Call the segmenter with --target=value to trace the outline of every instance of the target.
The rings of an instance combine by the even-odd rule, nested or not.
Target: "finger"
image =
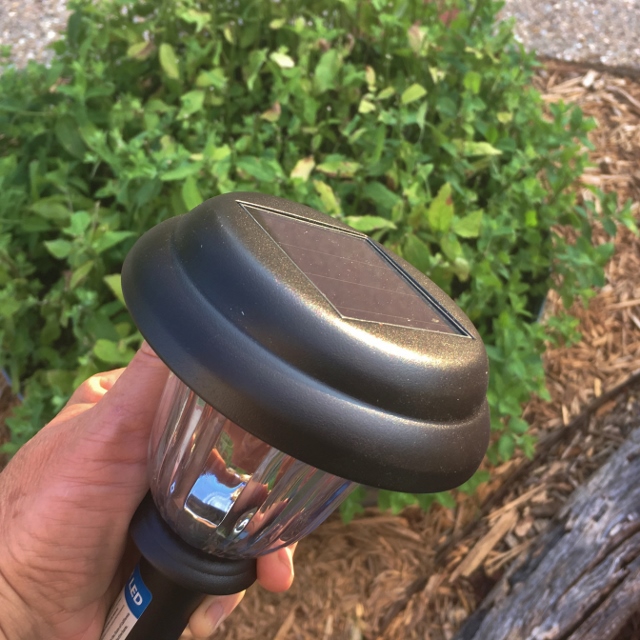
[[[297,543],[288,547],[282,548],[275,552],[258,558],[257,570],[258,580],[262,587],[270,591],[278,593],[288,590],[293,582],[294,576],[293,556]]]
[[[125,369],[119,369],[96,374],[85,381],[75,390],[65,407],[67,408],[77,404],[96,404],[112,386]]]
[[[102,435],[104,440],[115,448],[114,452],[119,458],[122,453],[121,448],[125,446],[132,451],[136,451],[136,445],[142,445],[145,450],[148,443],[150,429],[162,394],[169,370],[145,342],[124,371],[113,380],[113,384],[104,395],[101,401],[96,407],[98,419],[94,422],[95,428]]]
[[[227,596],[208,596],[192,615],[189,622],[189,632],[196,638],[209,638],[241,601],[245,594],[245,590],[239,593]]]
[[[91,411],[91,415],[78,423],[83,443],[83,462],[90,467],[93,485],[118,488],[118,493],[125,497],[126,504],[121,504],[122,511],[134,511],[147,489],[146,459],[151,428],[168,373],[166,366],[145,343],[125,370],[115,379],[113,384]],[[112,382],[110,377],[105,383]]]
[[[77,388],[61,412],[50,422],[44,427],[48,429],[66,423],[69,419],[79,415],[96,405],[113,385],[125,368],[114,370],[96,374],[85,381]]]

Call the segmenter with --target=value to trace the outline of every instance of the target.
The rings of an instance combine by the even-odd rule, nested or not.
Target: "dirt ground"
[[[523,413],[541,441],[535,460],[517,458],[491,471],[492,480],[472,498],[459,493],[455,510],[436,507],[427,515],[412,507],[397,517],[371,509],[346,527],[334,516],[300,544],[296,556],[296,581],[288,594],[273,595],[255,586],[216,636],[222,640],[402,640],[449,640],[509,565],[539,535],[566,499],[619,446],[640,406],[640,312],[640,239],[625,231],[617,239],[617,251],[607,270],[607,284],[586,309],[576,307],[583,339],[577,346],[547,350],[545,361],[552,402],[531,401]],[[592,133],[594,166],[585,175],[582,182],[618,191],[622,200],[632,198],[637,215],[640,209],[640,83],[569,65],[548,63],[535,81],[548,102],[560,100],[578,102],[586,113],[597,118],[600,127]],[[640,618],[631,620],[618,640],[640,639]],[[0,392],[0,442],[2,437],[2,404],[6,411],[10,394]],[[551,297],[547,306],[550,313],[558,302]],[[581,187],[583,198],[592,194]]]

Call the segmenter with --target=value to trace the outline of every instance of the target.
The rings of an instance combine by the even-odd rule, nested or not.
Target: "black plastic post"
[[[151,593],[152,598],[149,604],[126,637],[126,640],[178,640],[186,627],[192,614],[204,598],[204,594],[184,588],[169,579],[149,564],[147,560],[143,557],[140,562],[139,567],[142,580]]]
[[[188,545],[171,530],[159,513],[149,493],[137,509],[131,524],[131,535],[142,555],[139,567],[139,578],[150,595],[150,601],[125,638],[129,640],[178,640],[186,626],[191,615],[206,595],[227,595],[243,591],[256,581],[256,559],[228,559],[205,553]]]

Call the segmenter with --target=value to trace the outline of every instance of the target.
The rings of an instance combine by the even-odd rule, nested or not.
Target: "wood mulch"
[[[551,402],[532,400],[523,413],[540,439],[539,452],[532,462],[518,457],[491,471],[492,480],[471,497],[459,493],[454,511],[437,506],[428,515],[412,507],[396,517],[369,508],[364,515],[345,527],[335,515],[300,544],[296,555],[296,579],[289,593],[276,595],[253,586],[238,609],[215,636],[225,640],[412,640],[449,640],[501,576],[510,563],[528,548],[569,496],[620,445],[640,407],[640,343],[640,240],[624,230],[617,239],[616,252],[607,269],[607,284],[586,308],[576,307],[583,339],[577,346],[549,349],[544,356]],[[640,214],[640,83],[569,65],[548,62],[535,79],[547,102],[577,102],[587,114],[596,117],[600,125],[592,134],[594,168],[588,169],[583,181],[633,200],[636,213]],[[639,639],[640,618],[630,620],[619,640]],[[550,313],[559,302],[551,297],[546,305]],[[582,196],[589,199],[591,193],[583,189]]]

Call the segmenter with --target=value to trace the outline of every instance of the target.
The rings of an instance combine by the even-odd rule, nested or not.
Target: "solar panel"
[[[454,334],[464,335],[419,288],[414,285],[399,267],[384,255],[367,236],[355,232],[351,233],[287,215],[248,205],[242,205],[344,318]]]

